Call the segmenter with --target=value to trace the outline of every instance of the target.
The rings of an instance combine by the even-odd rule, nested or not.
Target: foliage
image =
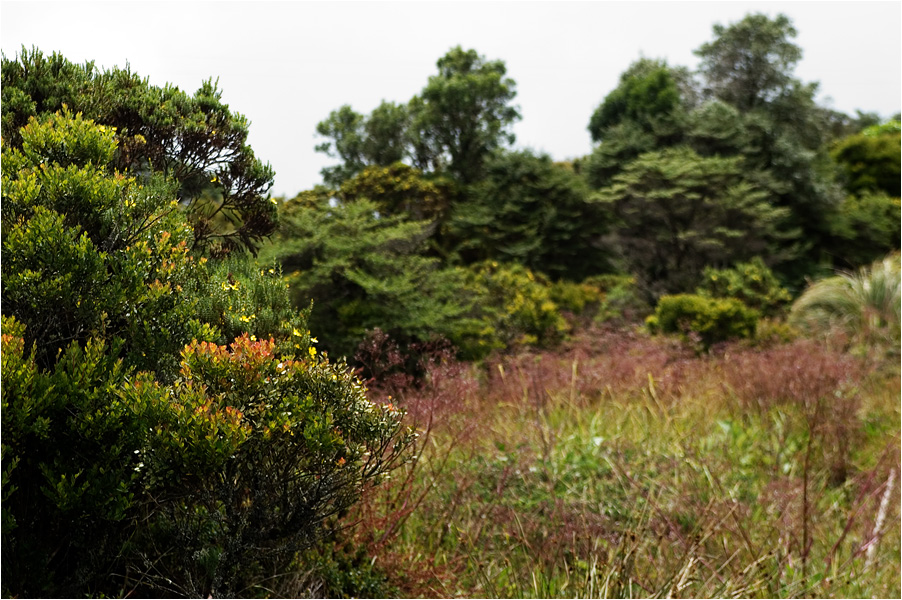
[[[245,333],[262,339],[273,338],[276,343],[277,352],[285,354],[304,352],[311,344],[310,332],[307,328],[309,309],[300,311],[293,305],[284,280],[281,268],[278,264],[265,265],[237,256],[217,261],[208,267],[208,276],[196,282],[194,289],[197,297],[194,313],[200,324],[193,332],[193,339],[224,345]]]
[[[156,178],[144,184],[115,172],[109,162],[118,147],[113,130],[68,113],[49,116],[43,124],[33,119],[20,133],[22,150],[4,148],[2,273],[4,314],[13,315],[26,326],[26,346],[38,341],[35,360],[42,369],[54,365],[57,353],[74,341],[84,345],[91,336],[124,340],[123,352],[134,367],[157,370],[160,377],[170,377],[177,367],[176,352],[191,339],[194,299],[180,292],[204,275],[205,266],[188,254],[192,233],[179,215],[170,187]]]
[[[560,309],[568,311],[576,316],[598,308],[604,298],[604,293],[602,289],[586,280],[580,283],[564,280],[552,282],[549,291],[550,298]]]
[[[635,62],[621,75],[618,87],[608,94],[602,103],[592,115],[588,128],[594,142],[606,140],[606,130],[625,121],[639,125],[644,130],[657,133],[661,137],[666,137],[667,132],[672,132],[684,108],[681,91],[678,84],[679,73],[667,66],[666,62],[647,59],[643,58]]]
[[[170,186],[158,177],[136,179],[115,169],[119,138],[111,129],[67,112],[32,121],[20,130],[21,148],[3,147],[2,261],[3,333],[3,592],[12,596],[156,595],[231,596],[259,591],[259,584],[291,565],[296,551],[315,545],[328,525],[400,460],[410,439],[396,410],[367,402],[362,386],[344,365],[323,360],[312,345],[303,314],[292,311],[280,272],[232,259],[211,264],[188,253],[192,234]],[[216,342],[236,333],[230,349]]]
[[[584,283],[594,286],[603,291],[604,296],[595,319],[598,322],[610,322],[614,324],[619,324],[641,322],[652,310],[642,291],[638,287],[636,277],[631,275],[610,274],[590,277]]]
[[[309,306],[312,299],[313,308],[309,318],[312,329],[329,333],[322,340],[324,349],[336,355],[351,356],[367,330],[378,327],[395,336],[407,339],[427,340],[435,333],[447,335],[465,310],[467,299],[459,294],[460,277],[456,271],[439,268],[438,260],[425,256],[426,223],[407,220],[404,215],[379,216],[377,204],[367,199],[332,204],[328,190],[322,189],[303,193],[283,206],[283,227],[270,246],[264,248],[262,257],[279,262],[287,275],[295,306]]]
[[[141,474],[154,499],[144,510],[154,544],[177,550],[160,559],[168,576],[157,583],[189,595],[208,593],[231,596],[253,585],[254,566],[266,572],[289,565],[296,551],[313,546],[322,537],[321,526],[353,504],[367,484],[378,480],[408,444],[407,434],[399,435],[399,418],[392,407],[375,405],[366,399],[363,388],[346,368],[316,358],[314,350],[300,360],[275,355],[273,341],[254,341],[245,334],[227,347],[202,342],[194,343],[183,350],[181,377],[172,391],[140,382],[125,389],[126,399],[164,402],[171,412],[159,420],[147,447]],[[171,584],[173,573],[182,576]]]
[[[879,259],[889,252],[900,249],[901,222],[900,197],[890,197],[880,193],[866,193],[859,196],[850,196],[846,198],[832,222],[830,251],[835,265],[844,268],[858,268]]]
[[[750,262],[736,264],[733,268],[721,269],[706,267],[703,273],[703,280],[696,293],[700,295],[715,298],[734,298],[741,301],[747,306],[758,311],[763,315],[773,316],[791,301],[792,297],[786,289],[780,285],[778,280],[760,257],[754,257]]]
[[[805,291],[792,307],[790,322],[802,329],[816,335],[825,335],[838,330],[846,335],[850,343],[871,346],[894,353],[899,353],[900,337],[900,308],[902,301],[900,294],[900,275],[899,254],[895,253],[853,273],[844,273],[816,282]]]
[[[748,111],[775,100],[793,86],[791,71],[802,56],[801,49],[790,41],[797,33],[789,18],[781,14],[772,19],[761,13],[747,15],[743,20],[727,27],[715,23],[713,30],[716,39],[701,46],[695,53],[701,58],[700,70],[711,94],[742,111]]]
[[[465,184],[473,183],[482,175],[483,163],[492,151],[514,141],[510,126],[520,118],[519,110],[509,104],[515,96],[515,81],[506,77],[506,67],[502,61],[488,61],[474,50],[464,50],[458,45],[437,61],[438,74],[431,77],[419,96],[410,101],[411,126],[410,134],[416,167],[440,172],[446,171]]]
[[[899,134],[902,129],[902,123],[900,123],[900,116],[898,113],[896,116],[882,123],[876,122],[862,129],[862,134],[869,136],[881,136],[893,133]]]
[[[27,346],[22,337],[27,328],[10,317],[4,316],[2,345],[3,509],[3,594],[39,596],[78,595],[103,589],[109,570],[130,533],[129,522],[140,499],[136,498],[139,456],[135,453],[155,422],[148,404],[125,402],[118,394],[130,373],[102,342],[91,341],[83,348],[73,343],[60,353],[52,370],[41,369],[35,360],[34,346]]]
[[[396,162],[405,160],[424,173],[447,175],[466,185],[481,178],[483,161],[495,150],[513,142],[512,124],[520,118],[518,109],[509,105],[515,96],[515,82],[506,76],[506,67],[502,61],[488,61],[474,50],[464,50],[459,46],[452,49],[437,61],[438,74],[430,77],[422,91],[405,105],[383,102],[368,116],[361,115],[345,104],[317,125],[317,133],[328,140],[316,146],[316,150],[341,160],[341,164],[323,169],[324,183],[337,188],[369,166],[387,167]]]
[[[317,124],[316,131],[320,136],[331,139],[316,146],[316,150],[334,158],[340,158],[343,163],[322,169],[323,180],[327,185],[338,187],[368,166],[386,167],[407,157],[408,153],[406,134],[409,117],[405,106],[383,101],[368,117],[355,112],[349,105],[345,105],[330,114],[329,118]]]
[[[456,250],[464,262],[470,263],[485,260],[517,262],[534,271],[541,271],[551,276],[579,280],[588,275],[608,270],[607,257],[599,241],[605,227],[605,214],[599,204],[588,199],[588,191],[578,176],[553,164],[548,156],[536,156],[529,152],[496,153],[485,165],[485,177],[469,189],[466,199],[455,204],[449,225],[449,236],[457,242]]]
[[[750,338],[754,336],[759,315],[757,311],[749,308],[740,301],[732,298],[710,298],[696,295],[682,294],[681,295],[663,296],[659,299],[654,315],[646,319],[646,324],[651,332],[674,333],[681,334],[691,341],[697,341],[705,351],[714,344],[737,338]]]
[[[700,72],[707,94],[732,106],[743,116],[745,136],[736,139],[744,144],[733,151],[745,156],[747,169],[768,174],[775,205],[791,209],[791,225],[800,229],[807,244],[793,261],[781,266],[782,274],[798,284],[804,276],[815,271],[829,242],[830,221],[842,199],[832,163],[826,151],[831,129],[829,112],[817,106],[814,100],[818,84],[805,84],[794,77],[793,71],[802,54],[800,48],[791,41],[797,33],[787,16],[779,15],[772,19],[761,13],[748,15],[737,23],[714,26],[715,39],[702,45],[695,53],[701,58]]]
[[[439,177],[426,177],[420,171],[401,162],[396,162],[386,166],[371,166],[364,169],[357,175],[342,184],[338,193],[342,201],[347,203],[362,199],[367,199],[375,203],[380,216],[401,216],[418,221],[442,222],[446,217],[452,200],[455,196],[455,186],[449,180]]]
[[[832,158],[839,164],[846,182],[845,188],[850,194],[857,195],[869,192],[881,192],[893,197],[900,197],[900,162],[902,162],[902,140],[896,121],[896,130],[878,134],[872,133],[870,129],[862,133],[844,138],[835,143],[831,151]]]
[[[694,288],[699,282],[699,276],[705,265],[746,260],[768,250],[791,234],[783,228],[788,211],[772,206],[768,192],[744,177],[743,162],[740,158],[701,157],[686,147],[644,154],[613,179],[612,184],[598,192],[598,199],[609,206],[615,217],[613,239],[624,270],[635,274],[645,293],[654,296],[667,292],[678,292]]]
[[[557,306],[551,299],[549,282],[518,263],[503,264],[493,261],[474,264],[463,271],[464,282],[463,292],[476,300],[467,316],[471,318],[460,321],[458,328],[448,335],[449,339],[459,347],[463,358],[470,359],[481,358],[493,351],[524,345],[536,345],[545,346],[559,340],[567,328],[566,322],[560,314]]]
[[[115,68],[100,72],[91,62],[77,66],[56,53],[46,56],[36,49],[23,49],[17,60],[2,58],[3,118],[3,140],[12,148],[20,149],[23,142],[18,130],[27,124],[30,117],[43,118],[66,108],[116,131],[119,143],[114,165],[122,172],[129,171],[136,177],[159,171],[173,179],[178,187],[177,196],[194,231],[193,247],[215,253],[227,253],[233,249],[253,249],[275,229],[276,208],[267,196],[273,180],[272,169],[258,160],[247,143],[249,121],[224,105],[217,85],[208,79],[192,97],[172,86],[156,87],[127,69]]]

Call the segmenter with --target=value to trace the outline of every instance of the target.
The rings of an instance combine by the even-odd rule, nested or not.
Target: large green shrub
[[[480,358],[495,350],[504,349],[519,345],[548,345],[560,339],[568,327],[557,306],[551,299],[550,284],[545,278],[516,263],[503,264],[488,260],[463,270],[465,283],[461,293],[474,300],[468,318],[462,319],[448,337],[459,347],[466,358]]]
[[[409,438],[400,429],[400,413],[366,401],[363,387],[342,364],[325,361],[312,344],[303,314],[293,311],[279,271],[235,258],[221,263],[191,256],[192,233],[168,183],[152,175],[139,181],[115,170],[110,161],[119,148],[116,133],[79,116],[64,112],[21,128],[22,149],[3,148],[2,259],[3,334],[2,338],[3,594],[11,596],[159,595],[224,596],[258,593],[257,585],[288,569],[298,551],[317,543],[328,521],[338,516],[398,460]]]
[[[734,298],[766,315],[774,315],[791,301],[791,296],[760,257],[755,257],[749,262],[736,264],[733,268],[723,269],[705,268],[702,282],[696,291],[699,295],[715,298]]]
[[[654,314],[647,319],[647,326],[652,332],[679,333],[691,341],[697,341],[705,350],[719,342],[740,338],[750,338],[754,336],[759,315],[757,311],[749,308],[740,301],[732,298],[709,298],[697,295],[683,294],[682,295],[662,296],[659,301]]]

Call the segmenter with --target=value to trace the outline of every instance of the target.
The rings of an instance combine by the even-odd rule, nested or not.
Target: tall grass
[[[899,369],[872,371],[860,359],[805,341],[763,350],[732,346],[717,356],[699,357],[676,343],[625,333],[594,331],[557,353],[530,353],[491,362],[480,369],[455,363],[447,356],[433,361],[420,385],[392,389],[393,400],[407,407],[421,430],[419,458],[386,487],[375,489],[352,514],[359,526],[343,533],[350,547],[364,548],[394,595],[417,597],[821,597],[899,596],[900,543],[899,523]]]
[[[902,308],[902,298],[900,294],[900,257],[897,252],[854,273],[844,273],[820,281],[812,285],[793,305],[790,317],[791,322],[799,327],[822,334],[841,332],[852,342],[861,346],[876,347],[898,354],[900,342],[900,312]]]

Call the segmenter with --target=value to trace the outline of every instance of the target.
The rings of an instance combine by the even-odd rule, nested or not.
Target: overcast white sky
[[[516,85],[523,120],[516,125],[517,146],[547,152],[557,161],[587,154],[592,147],[586,129],[591,112],[617,83],[620,74],[638,57],[665,58],[671,65],[698,66],[692,51],[712,38],[712,24],[736,22],[749,12],[785,13],[793,20],[804,55],[795,73],[802,81],[820,81],[821,103],[851,114],[857,108],[887,117],[899,111],[902,100],[902,4],[898,2],[408,2],[124,2],[16,2],[0,1],[0,43],[8,59],[17,55],[22,45],[61,53],[74,62],[93,60],[102,68],[130,63],[133,70],[158,85],[170,82],[191,93],[208,77],[218,77],[225,102],[251,120],[250,144],[260,158],[271,163],[276,172],[273,194],[291,196],[320,182],[319,169],[335,161],[315,152],[315,124],[344,103],[366,114],[383,99],[404,103],[419,92],[435,69],[435,61],[454,45],[475,49],[489,59],[503,59]]]

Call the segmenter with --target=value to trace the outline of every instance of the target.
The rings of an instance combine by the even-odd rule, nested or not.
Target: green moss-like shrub
[[[709,267],[704,270],[702,283],[697,290],[698,295],[714,298],[735,298],[765,315],[772,316],[776,314],[792,300],[790,293],[782,286],[777,278],[760,257],[755,257],[750,262],[736,264],[732,269],[716,269]]]
[[[760,315],[757,311],[748,307],[740,301],[732,298],[709,298],[697,295],[682,294],[664,296],[660,298],[654,314],[646,320],[647,328],[653,333],[670,333],[681,334],[687,339],[698,342],[706,351],[714,344],[732,339],[752,338],[755,334],[756,326]]]

